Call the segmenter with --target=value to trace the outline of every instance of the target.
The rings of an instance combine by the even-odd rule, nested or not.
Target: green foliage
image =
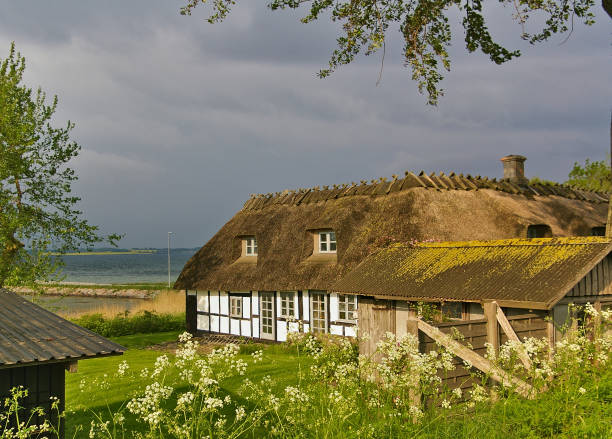
[[[81,212],[75,208],[79,198],[71,194],[71,185],[77,178],[73,169],[66,164],[78,155],[81,146],[70,140],[70,133],[74,126],[69,120],[64,127],[56,128],[50,124],[57,107],[57,96],[48,102],[45,94],[40,88],[35,92],[22,83],[26,59],[16,52],[14,42],[7,58],[0,61],[0,286],[7,284],[32,284],[37,280],[47,280],[55,275],[62,261],[51,257],[48,250],[52,248],[62,252],[99,242],[103,240],[97,233],[97,228],[81,218]],[[113,235],[108,238],[112,242],[119,236]]]
[[[73,320],[73,322],[105,337],[113,337],[131,335],[183,330],[185,326],[185,314],[160,314],[148,311],[143,311],[131,316],[127,310],[124,314],[120,314],[113,318],[109,319],[104,317],[100,314],[95,314],[85,315]]]
[[[611,177],[609,161],[591,161],[587,158],[583,166],[576,162],[573,168],[568,175],[569,180],[565,183],[583,189],[593,191],[609,192],[612,188],[611,181]]]
[[[540,179],[539,177],[534,177],[529,180],[529,184],[533,185],[537,184],[550,186],[554,186],[558,184],[558,183],[553,181],[544,179]]]
[[[420,92],[427,94],[428,104],[436,105],[443,91],[440,87],[444,70],[450,70],[450,59],[448,51],[452,37],[449,23],[450,9],[455,7],[463,16],[461,23],[465,30],[465,44],[469,53],[479,50],[497,64],[501,64],[521,55],[518,50],[509,50],[494,41],[488,28],[481,0],[269,0],[268,7],[272,10],[297,9],[303,6],[310,9],[300,21],[308,23],[316,20],[328,12],[332,21],[342,23],[343,34],[337,38],[337,47],[332,53],[328,67],[319,71],[319,77],[327,77],[340,66],[351,63],[358,54],[372,55],[382,48],[384,57],[385,42],[391,25],[396,25],[404,40],[402,53],[405,64],[412,69],[412,79],[416,81]],[[522,38],[532,44],[547,40],[554,34],[567,32],[574,24],[575,19],[582,19],[587,26],[593,24],[594,15],[591,11],[595,0],[577,0],[570,2],[563,0],[499,0],[502,7],[510,6],[514,12],[513,18],[522,28]],[[211,0],[212,13],[207,20],[211,23],[218,23],[224,20],[238,0]],[[526,24],[532,15],[542,16],[544,24],[540,31],[533,34],[526,32]],[[187,4],[181,8],[181,14],[189,16],[198,5],[206,3],[206,0],[187,0]]]

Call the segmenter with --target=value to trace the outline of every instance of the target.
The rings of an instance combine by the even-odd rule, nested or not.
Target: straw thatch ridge
[[[426,184],[424,178],[408,174],[405,179],[385,183],[279,194],[274,196],[253,198],[200,249],[186,264],[175,285],[177,289],[240,291],[327,289],[377,248],[390,242],[432,239],[443,241],[500,239],[525,237],[530,224],[546,224],[550,226],[553,236],[588,236],[592,228],[605,225],[607,212],[606,196],[590,192],[577,191],[561,186],[517,186],[505,181],[490,183],[507,187],[508,191],[485,187],[483,183],[491,180],[448,175],[448,187],[453,183],[458,190],[439,190],[438,181],[429,175],[430,185]],[[334,229],[337,239],[337,262],[313,261],[313,231],[318,229]],[[255,235],[258,242],[258,264],[241,263],[241,237]]]
[[[361,195],[379,196],[419,187],[437,190],[467,190],[490,189],[508,193],[524,195],[528,197],[552,195],[598,203],[608,203],[609,195],[605,193],[582,190],[568,185],[556,184],[530,183],[525,185],[513,183],[507,179],[496,180],[483,177],[451,173],[447,175],[443,173],[426,175],[423,170],[417,175],[407,171],[404,178],[400,179],[397,175],[393,175],[391,182],[384,178],[373,180],[369,183],[362,179],[359,185],[355,183],[320,187],[318,186],[309,189],[287,190],[280,192],[264,194],[252,194],[249,200],[243,205],[243,210],[261,210],[268,206],[276,204],[291,205],[298,205],[330,200],[348,196]]]

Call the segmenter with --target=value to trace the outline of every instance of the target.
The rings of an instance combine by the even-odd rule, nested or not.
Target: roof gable
[[[333,285],[332,289],[339,292],[416,300],[438,300],[485,301],[528,302],[530,307],[547,309],[559,300],[587,273],[612,250],[612,243],[604,238],[592,237],[570,238],[515,239],[506,240],[432,243],[413,245],[395,245],[381,250],[367,258],[356,268]]]

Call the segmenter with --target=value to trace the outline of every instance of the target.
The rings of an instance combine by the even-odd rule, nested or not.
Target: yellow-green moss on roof
[[[367,295],[429,300],[454,300],[477,301],[489,300],[537,302],[548,308],[552,300],[572,288],[582,272],[591,268],[610,252],[612,245],[608,239],[597,237],[514,239],[503,240],[427,243],[412,245],[395,245],[381,250],[367,258],[332,287],[334,291]]]
[[[582,237],[566,237],[544,238],[516,238],[510,239],[488,240],[455,241],[437,242],[423,242],[414,244],[415,247],[485,247],[508,246],[532,246],[555,245],[578,245],[594,243],[599,244],[605,244],[611,242],[608,238],[597,236],[586,236]],[[398,247],[404,246],[404,244],[393,244]]]

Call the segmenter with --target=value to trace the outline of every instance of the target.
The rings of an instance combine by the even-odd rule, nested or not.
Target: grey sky
[[[323,81],[314,74],[326,64],[337,34],[337,26],[326,21],[306,26],[298,22],[299,13],[267,11],[264,1],[243,1],[224,24],[206,24],[204,8],[189,18],[177,14],[182,1],[76,2],[1,2],[0,7],[0,59],[5,57],[12,39],[28,61],[27,82],[59,97],[58,124],[70,119],[77,125],[72,135],[84,148],[75,165],[80,178],[76,188],[87,218],[107,232],[126,233],[122,246],[165,246],[167,230],[175,232],[174,244],[187,247],[203,245],[241,206],[250,194],[370,179],[410,170],[451,171],[500,177],[502,168],[498,158],[511,153],[527,155],[527,175],[564,181],[574,161],[605,158],[609,147],[610,99],[610,19],[596,6],[598,23],[590,28],[578,24],[567,44],[560,37],[533,48],[518,38],[521,29],[510,21],[512,11],[496,3],[490,26],[496,38],[524,53],[518,60],[497,67],[480,54],[467,54],[457,26],[452,69],[443,84],[447,92],[436,109],[426,106],[401,59],[401,42],[393,30],[388,44],[382,83],[376,87],[381,57],[360,58]]]

